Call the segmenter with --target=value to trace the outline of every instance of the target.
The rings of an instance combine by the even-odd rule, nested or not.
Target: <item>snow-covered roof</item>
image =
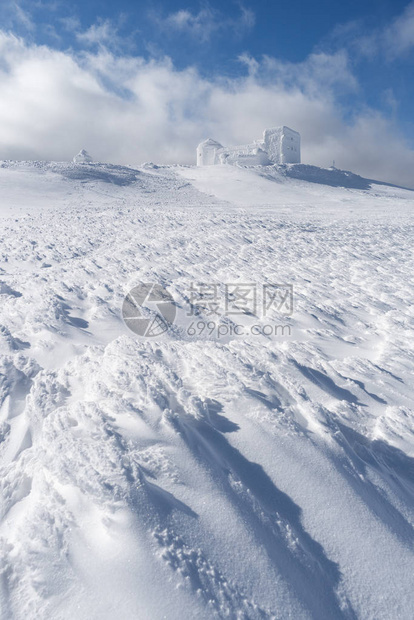
[[[218,148],[223,148],[223,146],[217,141],[211,138],[208,138],[199,144],[199,146],[214,146]]]

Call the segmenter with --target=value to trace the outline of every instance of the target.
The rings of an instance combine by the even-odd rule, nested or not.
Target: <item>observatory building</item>
[[[201,166],[206,165],[229,164],[238,163],[246,165],[263,165],[296,163],[300,163],[300,134],[285,126],[275,128],[267,129],[263,132],[263,139],[255,141],[250,144],[231,147],[224,147],[216,141],[210,138],[199,144],[197,148],[197,165]]]

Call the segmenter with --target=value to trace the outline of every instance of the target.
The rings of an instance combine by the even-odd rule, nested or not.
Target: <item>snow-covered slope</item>
[[[248,169],[226,166],[200,168],[143,166],[136,169],[102,164],[0,163],[1,226],[0,309],[0,356],[1,555],[0,590],[1,618],[31,619],[292,618],[411,619],[414,615],[413,573],[414,559],[413,283],[413,192],[370,182],[348,174],[297,167]],[[161,284],[173,297],[179,311],[185,308],[191,283],[215,284],[221,292],[226,284],[282,284],[293,287],[293,314],[269,316],[290,329],[282,333],[262,333],[269,320],[256,311],[257,333],[193,338],[178,325],[159,338],[137,338],[124,324],[120,315],[124,297],[139,281]],[[247,327],[252,317],[246,312],[238,319]],[[204,310],[197,319],[212,320]]]

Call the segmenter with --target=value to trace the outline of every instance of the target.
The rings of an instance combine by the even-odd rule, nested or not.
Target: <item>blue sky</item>
[[[173,0],[155,2],[107,1],[62,2],[58,0],[4,0],[0,7],[0,28],[3,34],[3,90],[21,97],[21,113],[28,109],[37,121],[26,142],[19,133],[26,123],[14,113],[0,111],[0,120],[16,129],[3,138],[0,130],[0,146],[9,156],[59,157],[59,151],[46,127],[46,119],[52,115],[54,131],[61,135],[61,158],[67,157],[73,142],[68,138],[63,139],[64,127],[70,127],[73,140],[80,140],[86,125],[90,151],[95,148],[101,158],[112,156],[119,161],[132,156],[133,150],[116,144],[113,130],[105,148],[81,116],[90,114],[90,98],[103,114],[101,121],[122,131],[118,117],[108,122],[109,100],[115,96],[114,115],[121,111],[135,117],[138,127],[144,116],[153,130],[155,145],[146,133],[136,157],[153,158],[158,153],[160,160],[191,161],[190,146],[211,130],[217,139],[240,141],[266,124],[292,124],[303,133],[304,153],[314,163],[329,165],[333,159],[358,171],[388,175],[385,157],[379,162],[378,146],[391,138],[394,157],[400,152],[404,172],[399,177],[396,163],[388,167],[391,178],[409,184],[414,142],[412,103],[414,95],[414,2],[375,0],[336,2],[330,0],[275,2],[189,2]],[[35,54],[39,81],[47,84],[41,93],[28,69]],[[53,88],[50,78],[62,63],[68,72],[66,84],[60,75]],[[167,140],[182,140],[181,147],[163,144],[161,135],[155,136],[157,121]],[[61,102],[69,89],[79,118]],[[45,136],[43,152],[35,141],[41,134]],[[237,120],[232,119],[228,106],[235,108]],[[148,94],[157,91],[156,106]],[[151,106],[157,108],[153,116],[149,116]],[[274,120],[268,109],[273,104]],[[361,148],[362,139],[370,144]]]

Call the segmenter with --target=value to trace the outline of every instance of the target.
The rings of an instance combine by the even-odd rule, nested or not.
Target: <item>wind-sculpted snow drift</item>
[[[144,166],[135,168],[88,163],[4,162],[0,168],[1,211],[0,338],[1,571],[0,576],[1,619],[239,618],[392,619],[413,617],[414,518],[413,327],[414,292],[412,282],[413,193],[340,173],[300,166],[253,168],[218,166],[210,168]],[[179,324],[158,338],[136,338],[120,317],[124,296],[140,282],[158,283],[171,293],[180,312],[186,305],[190,283],[277,283],[293,286],[294,311],[282,319],[290,330],[282,335],[247,334],[242,337],[186,338]],[[244,327],[252,316],[241,317]]]

